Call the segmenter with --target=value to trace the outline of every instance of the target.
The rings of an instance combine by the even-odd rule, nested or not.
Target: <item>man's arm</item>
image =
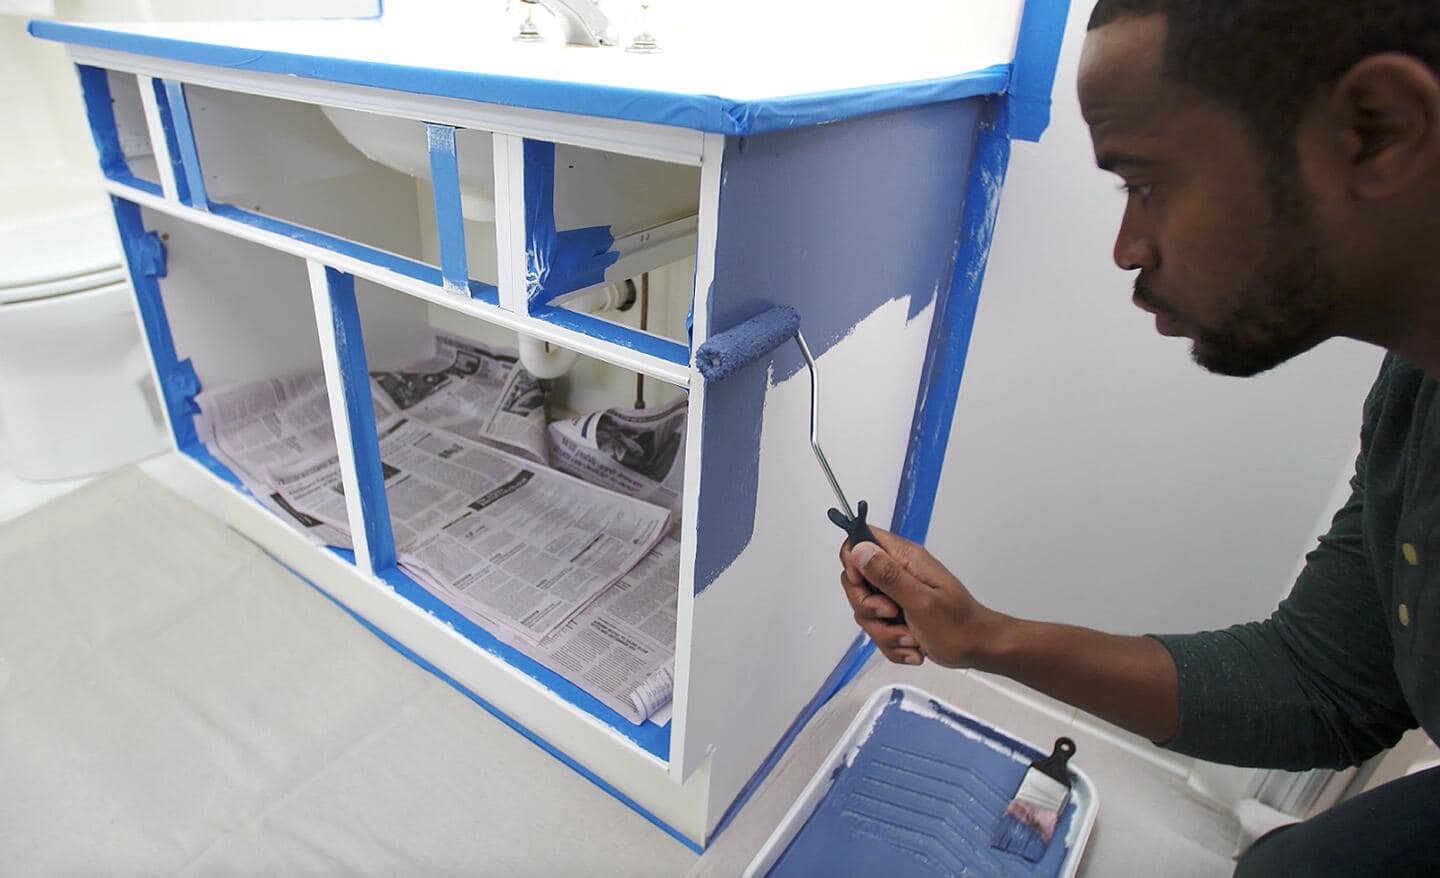
[[[842,552],[842,580],[858,621],[890,660],[918,664],[922,655],[946,667],[970,667],[1008,677],[1158,742],[1174,736],[1179,718],[1179,682],[1175,664],[1165,646],[1151,638],[1114,635],[1068,625],[1026,621],[995,612],[978,603],[963,585],[921,546],[874,528],[884,552],[869,544]],[[905,608],[907,625],[891,624],[896,608],[891,598]],[[872,596],[860,583],[862,575],[884,593]]]

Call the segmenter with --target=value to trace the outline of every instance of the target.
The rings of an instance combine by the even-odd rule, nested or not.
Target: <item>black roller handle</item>
[[[856,514],[852,519],[837,508],[830,508],[827,513],[830,520],[846,533],[848,538],[847,542],[852,550],[862,542],[869,542],[880,545],[867,523],[868,503],[861,499],[857,504]],[[904,624],[905,620],[904,611],[897,606],[898,614],[893,618],[894,624]],[[869,582],[865,580],[864,585],[871,594],[881,594],[882,592]]]

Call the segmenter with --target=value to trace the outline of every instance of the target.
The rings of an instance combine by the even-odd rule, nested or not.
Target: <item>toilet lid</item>
[[[0,304],[87,290],[125,277],[112,214],[102,191],[93,186],[46,183],[5,188],[0,191],[0,277]]]

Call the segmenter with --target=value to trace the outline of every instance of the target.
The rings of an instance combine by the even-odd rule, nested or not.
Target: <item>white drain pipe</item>
[[[545,341],[521,333],[518,337],[519,358],[523,367],[537,379],[555,379],[566,373],[573,365],[578,355],[575,351],[565,348],[549,346]],[[622,285],[608,284],[587,289],[555,300],[554,305],[583,313],[594,314],[619,309],[626,299]]]

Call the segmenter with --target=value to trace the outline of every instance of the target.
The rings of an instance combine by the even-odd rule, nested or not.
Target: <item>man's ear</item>
[[[1385,198],[1408,190],[1440,168],[1440,77],[1418,58],[1400,53],[1383,53],[1367,57],[1353,66],[1339,79],[1324,102],[1323,114],[1333,136],[1328,138],[1334,149],[1330,171],[1342,176],[1345,187],[1353,196],[1365,199]]]

